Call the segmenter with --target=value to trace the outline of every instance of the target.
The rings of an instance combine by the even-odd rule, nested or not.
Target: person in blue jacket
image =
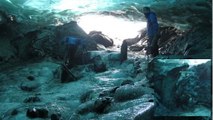
[[[144,7],[143,10],[143,12],[147,20],[147,29],[146,33],[148,37],[148,41],[146,42],[148,42],[147,51],[147,55],[152,55],[154,57],[158,55],[159,54],[158,51],[158,46],[157,42],[158,43],[157,41],[158,37],[157,39],[158,35],[158,29],[159,27],[157,17],[155,13],[151,11],[149,7]]]
[[[81,39],[76,37],[71,36],[67,36],[69,37],[66,37],[65,42],[67,47],[66,47],[67,49],[65,55],[65,65],[69,68],[73,67],[76,61],[75,60],[75,55],[79,45],[81,44]]]

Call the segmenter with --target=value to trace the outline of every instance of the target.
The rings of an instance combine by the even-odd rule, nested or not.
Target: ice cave
[[[0,111],[0,120],[212,120],[212,4],[212,0],[0,0]]]

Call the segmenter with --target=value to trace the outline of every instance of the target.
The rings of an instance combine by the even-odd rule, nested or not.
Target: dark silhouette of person
[[[78,48],[81,43],[81,39],[79,38],[74,37],[70,36],[68,38],[67,36],[65,40],[66,46],[65,59],[64,57],[65,61],[65,65],[69,68],[73,67],[74,66],[76,62],[75,57],[76,52]]]
[[[124,40],[121,47],[120,59],[120,63],[125,62],[123,61],[127,60],[127,48],[128,46],[126,40]]]
[[[158,40],[157,42],[158,36],[158,31],[159,27],[157,17],[155,13],[151,11],[149,7],[144,7],[143,10],[143,12],[147,20],[147,26],[146,35],[148,36],[147,47],[147,55],[151,55],[153,57],[157,56],[159,54],[158,49]]]

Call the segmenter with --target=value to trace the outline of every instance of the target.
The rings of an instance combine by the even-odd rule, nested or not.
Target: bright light
[[[191,65],[197,65],[208,62],[209,61],[211,60],[209,59],[192,59],[187,61],[190,61],[188,63]]]
[[[83,15],[85,16],[81,16],[77,21],[80,27],[88,33],[91,31],[101,31],[101,32],[114,40],[115,45],[121,45],[122,40],[129,38],[134,38],[138,35],[140,30],[144,29],[146,26],[146,22],[135,22],[128,20],[123,19],[114,17],[114,16],[95,15]]]

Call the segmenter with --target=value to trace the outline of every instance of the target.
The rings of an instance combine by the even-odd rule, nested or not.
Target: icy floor
[[[147,65],[147,61],[144,56],[140,56],[136,54],[129,53],[128,60],[121,64],[119,61],[119,52],[93,51],[91,56],[101,55],[102,60],[106,63],[108,69],[104,72],[96,73],[90,69],[90,65],[80,65],[72,69],[73,73],[80,79],[67,83],[61,83],[59,77],[58,71],[61,65],[56,61],[48,59],[39,62],[17,67],[7,71],[0,73],[0,118],[4,120],[26,120],[30,119],[26,115],[27,108],[36,107],[46,108],[49,112],[49,119],[51,114],[59,113],[62,119],[69,120],[81,120],[89,119],[94,120],[98,119],[103,120],[133,120],[131,119],[144,117],[144,113],[152,109],[155,105],[154,89],[150,89],[145,76],[145,72]],[[115,101],[106,110],[105,114],[99,114],[94,112],[88,111],[84,114],[78,114],[77,111],[89,107],[89,102],[95,100],[99,95],[118,86],[114,96]],[[91,92],[88,102],[82,104],[80,100],[83,94]],[[26,99],[31,97],[36,97],[40,98],[40,101],[26,103]],[[121,86],[121,83],[126,80],[132,80],[135,85],[127,85]],[[136,75],[137,67],[139,61],[140,71]],[[27,87],[31,88],[30,92],[22,89]],[[192,115],[197,113],[184,113],[183,115]],[[132,99],[128,98],[135,94]],[[201,112],[198,109],[197,112]]]
[[[50,113],[60,113],[64,119],[67,119],[74,115],[77,108],[81,105],[80,100],[81,95],[88,91],[93,91],[94,100],[100,92],[113,88],[121,85],[122,81],[127,80],[134,80],[134,82],[138,82],[139,84],[143,84],[143,82],[139,82],[142,75],[136,76],[134,74],[134,56],[129,55],[129,60],[120,65],[118,57],[119,54],[115,52],[109,53],[108,55],[102,56],[107,65],[108,71],[100,73],[96,73],[90,70],[88,65],[84,65],[73,68],[74,74],[80,76],[79,80],[67,83],[60,83],[57,71],[61,65],[51,60],[46,60],[36,63],[29,64],[24,66],[20,66],[4,72],[0,73],[0,115],[2,119],[24,120],[27,119],[26,114],[27,108],[32,107],[40,107],[47,108]],[[116,118],[123,117],[127,115],[126,113],[132,113],[129,111],[135,110],[137,111],[141,109],[141,106],[151,107],[155,104],[153,103],[140,104],[153,97],[148,94],[141,99],[131,101],[127,101],[126,104],[122,103],[113,103],[117,105],[110,108],[109,113],[104,115],[99,115],[95,113],[89,113],[85,115],[80,116],[80,119],[91,118],[108,119],[112,114]],[[25,103],[26,99],[35,96],[41,99],[39,102],[31,103]],[[33,89],[30,91],[23,90],[20,86],[27,86]],[[96,51],[94,55],[103,53]],[[140,106],[134,108],[134,105],[141,104]],[[14,111],[18,111],[18,113],[14,115],[13,114]],[[130,116],[135,118],[135,113]],[[110,62],[109,60],[115,60]]]

